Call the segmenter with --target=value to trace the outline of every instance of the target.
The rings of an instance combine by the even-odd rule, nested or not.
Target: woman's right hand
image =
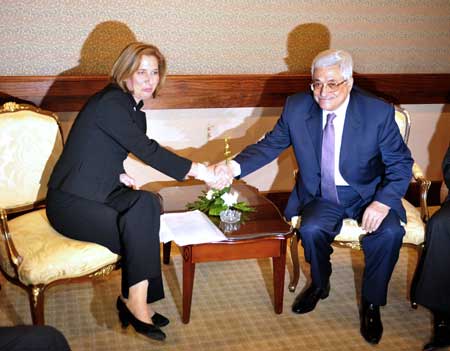
[[[125,173],[121,173],[119,177],[120,182],[124,184],[126,186],[131,188],[135,190],[138,190],[139,188],[137,185],[136,180],[132,177]]]

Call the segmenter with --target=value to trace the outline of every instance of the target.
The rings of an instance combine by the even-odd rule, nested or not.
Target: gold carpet
[[[423,344],[429,339],[431,331],[431,315],[426,309],[419,307],[416,311],[410,307],[408,290],[417,259],[416,250],[411,247],[403,247],[390,284],[388,303],[381,311],[384,325],[384,335],[379,345],[373,346],[365,342],[359,332],[359,317],[357,305],[363,267],[363,252],[338,247],[334,249],[330,296],[319,303],[314,311],[305,315],[297,315],[291,312],[290,307],[297,293],[303,289],[307,280],[308,268],[301,255],[302,271],[299,287],[294,295],[287,290],[287,286],[292,267],[288,256],[284,300],[284,312],[278,316],[273,311],[272,266],[270,259],[233,261],[197,264],[190,324],[181,323],[181,304],[182,261],[175,248],[170,265],[163,267],[166,298],[154,304],[156,310],[170,318],[171,322],[164,330],[168,336],[165,342],[152,341],[136,334],[132,328],[121,329],[115,308],[115,302],[120,289],[120,272],[115,272],[107,279],[90,282],[61,285],[50,288],[46,293],[45,315],[46,323],[59,329],[66,337],[73,350],[203,350],[208,351],[259,350],[346,350],[421,350]],[[31,323],[27,294],[0,277],[0,325],[4,326]]]

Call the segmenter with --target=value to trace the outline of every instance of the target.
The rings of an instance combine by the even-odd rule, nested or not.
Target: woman
[[[147,304],[164,297],[161,274],[159,233],[160,219],[160,203],[156,194],[132,189],[133,179],[124,174],[123,161],[130,152],[156,169],[178,180],[182,180],[189,175],[201,180],[213,179],[212,170],[202,165],[176,155],[146,136],[146,124],[145,113],[140,111],[144,100],[156,96],[164,81],[166,74],[165,58],[155,46],[137,42],[129,45],[120,54],[113,67],[110,84],[90,99],[76,118],[62,154],[51,175],[47,200],[47,216],[53,227],[62,234],[74,239],[99,243],[122,256],[122,295],[116,300],[122,326],[132,325],[136,331],[154,339],[163,340],[165,335],[160,328],[170,323],[167,318],[153,311]],[[216,183],[215,188],[226,185]]]
[[[434,331],[432,340],[424,346],[424,350],[429,351],[450,346],[450,282],[448,278],[449,274],[450,260],[450,194],[439,210],[431,218],[427,224],[426,240],[422,260],[423,265],[418,276],[418,282],[415,293],[417,302],[426,307],[432,312],[434,321],[433,326]],[[450,190],[450,146],[442,163],[444,181]]]

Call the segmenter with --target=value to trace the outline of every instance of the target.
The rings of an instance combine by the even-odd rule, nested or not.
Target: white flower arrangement
[[[195,210],[197,209],[211,216],[219,216],[221,212],[229,209],[233,209],[242,212],[251,212],[255,209],[251,207],[245,202],[238,202],[239,192],[231,192],[231,187],[226,187],[221,190],[211,189],[207,191],[203,191],[202,193],[195,202],[189,203],[187,205],[188,210]]]

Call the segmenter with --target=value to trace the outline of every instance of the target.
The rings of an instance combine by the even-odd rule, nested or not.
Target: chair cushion
[[[406,200],[402,198],[402,203],[406,211],[407,217],[407,224],[401,223],[405,228],[406,233],[403,239],[403,243],[418,245],[422,244],[424,242],[425,232],[425,226],[421,218],[419,210],[417,209]],[[348,242],[357,242],[360,240],[360,236],[367,233],[363,230],[354,219],[347,218],[344,219],[342,228],[339,234],[335,237],[335,241]],[[300,225],[301,217],[293,217],[291,222],[294,227],[299,228]]]
[[[24,259],[19,268],[19,280],[26,285],[47,284],[57,280],[85,276],[119,260],[120,257],[105,247],[98,244],[74,240],[61,235],[51,227],[45,213],[45,209],[41,209],[20,216],[9,221],[8,224],[16,249]]]

